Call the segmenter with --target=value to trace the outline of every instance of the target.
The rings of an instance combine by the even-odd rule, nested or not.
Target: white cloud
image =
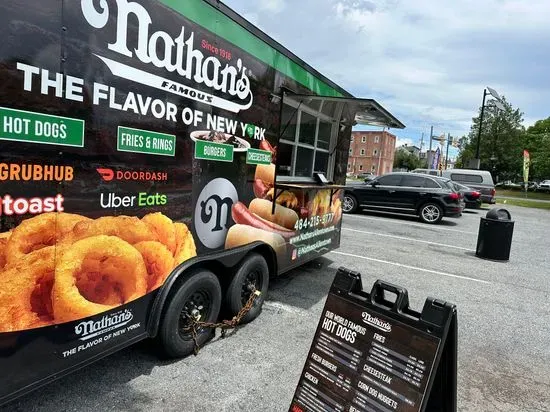
[[[260,9],[269,12],[274,13],[278,13],[282,11],[286,8],[286,4],[284,0],[262,0],[257,2]]]
[[[411,146],[415,145],[415,142],[413,142],[413,139],[407,138],[399,138],[399,136],[396,140],[396,148],[398,147],[405,146],[403,145]]]
[[[227,0],[228,4],[239,12],[257,13],[262,29],[328,77],[355,95],[374,98],[408,126],[404,131],[391,130],[399,136],[406,136],[419,144],[421,133],[428,134],[430,126],[434,124],[434,133],[449,133],[460,136],[469,133],[472,117],[477,115],[485,85],[494,87],[514,106],[525,112],[525,126],[550,115],[550,108],[546,101],[550,91],[550,50],[547,45],[550,41],[550,2],[546,0],[484,0],[456,0],[452,2],[432,0],[301,0],[299,5],[277,6],[283,1],[274,0],[254,2],[243,0]]]

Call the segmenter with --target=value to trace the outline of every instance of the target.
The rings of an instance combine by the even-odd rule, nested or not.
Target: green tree
[[[510,179],[515,181],[522,175],[522,155],[524,147],[524,139],[525,129],[522,124],[523,120],[523,114],[519,108],[514,108],[503,96],[501,100],[505,110],[500,110],[493,105],[487,104],[485,108],[480,141],[480,169],[491,171],[497,181]],[[468,161],[475,158],[479,127],[480,114],[471,121],[473,121],[469,134],[466,138],[458,157],[458,164],[463,166],[468,164]],[[478,113],[481,114],[481,106]]]
[[[413,170],[421,166],[421,162],[419,158],[412,153],[401,147],[396,150],[394,158],[394,168],[403,168],[409,170]]]
[[[546,119],[537,121],[533,126],[529,127],[524,135],[523,142],[524,148],[528,150],[530,154],[531,165],[530,170],[530,179],[544,180],[550,178],[550,117]]]
[[[455,168],[465,168],[466,166],[465,160],[475,158],[475,146],[467,145],[468,140],[468,136],[462,136],[459,140],[459,154],[456,160],[455,164]]]

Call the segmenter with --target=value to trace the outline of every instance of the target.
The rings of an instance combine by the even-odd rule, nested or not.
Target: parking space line
[[[402,220],[395,220],[379,217],[381,218],[375,217],[371,217],[363,215],[358,215],[346,214],[345,218],[351,217],[372,220],[380,221],[402,225],[404,224],[408,225],[422,228],[427,229],[435,229],[445,231],[461,233],[465,234],[476,235],[477,233],[441,227],[441,226],[421,224],[406,221]]]
[[[264,307],[273,309],[277,311],[281,311],[290,313],[294,315],[307,316],[311,316],[311,313],[304,309],[298,308],[294,306],[277,301],[269,300],[264,301]]]
[[[408,269],[439,275],[449,277],[472,281],[475,282],[492,285],[494,283],[482,280],[459,275],[452,274],[444,272],[407,265],[395,262],[386,261],[380,259],[370,258],[363,256],[341,252],[336,251],[332,251],[328,253],[331,253],[351,257],[357,258],[390,265]]]
[[[473,251],[473,249],[450,245],[437,242],[433,242],[429,241],[405,237],[394,235],[385,234],[374,232],[365,231],[354,229],[347,228],[343,227],[342,230],[372,235],[390,238],[409,241],[434,245],[439,246],[446,248],[451,248],[468,251]]]

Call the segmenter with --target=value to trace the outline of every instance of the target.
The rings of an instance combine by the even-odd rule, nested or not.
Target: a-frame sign
[[[432,298],[426,299],[422,313],[410,309],[407,289],[380,281],[375,282],[370,293],[363,292],[360,273],[339,268],[330,290],[306,361],[290,407],[289,412],[322,411],[359,411],[378,412],[401,411],[412,412],[422,411],[455,412],[457,408],[457,318],[455,305]]]

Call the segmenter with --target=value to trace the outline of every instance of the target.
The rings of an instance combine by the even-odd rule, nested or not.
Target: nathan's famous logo
[[[168,181],[168,174],[165,172],[134,171],[122,170],[115,170],[108,168],[96,168],[97,172],[99,173],[103,180],[108,182],[113,180],[126,181]]]
[[[38,197],[34,197],[29,199],[20,197],[18,198],[13,198],[10,194],[6,194],[0,198],[0,215],[5,215],[9,216],[11,215],[38,214],[48,212],[63,212],[64,210],[63,204],[64,200],[62,195],[58,194],[54,197],[46,197],[42,198]]]
[[[105,63],[114,75],[135,82],[237,113],[251,107],[253,99],[250,81],[246,73],[247,69],[243,64],[242,60],[238,59],[235,67],[227,64],[222,69],[222,63],[214,56],[205,57],[202,52],[194,47],[195,35],[192,31],[187,37],[185,27],[175,36],[163,31],[150,32],[153,21],[150,15],[144,7],[135,1],[123,0],[116,0],[116,18],[110,18],[111,11],[109,5],[106,1],[99,2],[99,11],[94,4],[94,0],[81,0],[81,7],[84,17],[91,26],[97,29],[103,29],[110,21],[112,25],[116,20],[116,38],[114,42],[107,45],[109,49],[123,56],[132,58],[134,54],[143,64],[150,64],[158,68],[163,68],[170,73],[176,72],[182,80],[198,84],[203,84],[213,90],[229,95],[226,99],[198,90],[183,84],[142,70],[97,54],[95,55]],[[137,33],[131,35],[137,38],[137,47],[128,48],[129,26],[136,26]],[[235,103],[235,97],[241,101]]]
[[[99,321],[89,320],[78,323],[75,327],[75,334],[79,335],[79,340],[87,340],[104,334],[108,332],[122,327],[129,323],[134,318],[131,310],[126,309],[126,310],[112,314],[103,316]]]
[[[0,163],[0,181],[73,181],[74,173],[73,167],[70,166],[54,165],[22,164],[16,163]]]
[[[367,312],[362,312],[362,319],[365,323],[385,332],[391,332],[392,328],[392,326],[389,322],[385,321],[382,320],[377,317],[371,315]]]
[[[123,207],[136,207],[161,206],[166,205],[168,201],[167,196],[159,193],[151,194],[145,192],[141,192],[135,195],[118,195],[115,193],[101,193],[100,198],[100,204],[103,209]]]
[[[216,178],[207,184],[201,192],[197,200],[194,217],[194,222],[197,235],[205,247],[212,249],[220,247],[224,244],[227,232],[231,223],[231,211],[233,204],[238,201],[238,194],[235,188],[229,180],[222,178]]]

